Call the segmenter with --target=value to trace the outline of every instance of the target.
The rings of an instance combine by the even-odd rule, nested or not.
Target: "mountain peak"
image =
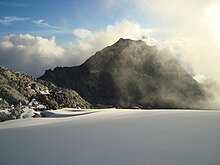
[[[133,40],[120,38],[116,43],[103,49],[92,56],[83,64],[81,66],[61,68],[57,71],[55,70],[49,73],[46,73],[40,78],[48,80],[58,85],[58,86],[70,88],[76,90],[81,96],[89,101],[95,106],[99,105],[112,106],[126,108],[136,107],[149,108],[189,108],[196,107],[198,100],[203,99],[203,91],[197,82],[193,80],[193,79],[172,56],[166,54],[162,54],[158,51],[156,46],[148,46],[145,42],[140,40],[136,41]]]
[[[144,41],[140,40],[136,40],[128,39],[121,38],[115,43],[116,45],[121,44],[132,44],[130,43],[142,44],[140,43],[147,45]],[[113,43],[113,45],[114,45],[114,44]]]

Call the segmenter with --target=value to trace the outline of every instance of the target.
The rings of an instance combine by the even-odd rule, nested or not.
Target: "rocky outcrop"
[[[89,58],[86,62],[79,66],[71,67],[58,67],[53,70],[47,70],[43,76],[40,79],[49,81],[61,87],[72,89],[79,93],[84,98],[90,102],[95,106],[102,107],[107,107],[134,108],[198,108],[202,107],[201,103],[205,98],[204,92],[200,85],[186,72],[176,59],[172,57],[169,53],[158,50],[156,46],[148,46],[142,41],[135,41],[127,39],[121,39],[111,46],[105,48]]]
[[[64,107],[77,108],[75,107],[86,108],[90,108],[91,106],[88,102],[83,99],[74,91],[70,89],[65,89],[58,87],[55,85],[49,82],[35,79],[35,78],[28,76],[18,72],[15,72],[6,68],[0,66],[0,109],[4,109],[9,107],[9,105],[16,105],[20,104],[23,105],[27,105],[34,97],[39,103],[44,104],[46,108],[51,109],[56,109],[62,106]]]
[[[16,107],[12,106],[9,108],[9,109],[4,112],[0,111],[0,122],[6,121],[9,120],[19,119],[21,114],[22,114],[23,111],[22,111],[21,107],[17,106]]]
[[[0,99],[0,109],[4,109],[9,108],[10,105],[9,104],[7,101],[1,98]]]
[[[21,94],[20,92],[8,85],[4,85],[6,86],[1,86],[0,89],[0,97],[5,99],[10,104],[18,104],[20,102],[23,104],[27,104],[28,102],[28,98]]]
[[[58,88],[54,88],[54,89],[50,91],[50,94],[43,94],[39,93],[39,94],[32,96],[41,103],[45,105],[46,105],[46,109],[56,109],[64,107],[68,107],[81,108],[85,109],[87,108],[91,108],[91,105],[79,96],[75,91],[67,89]]]

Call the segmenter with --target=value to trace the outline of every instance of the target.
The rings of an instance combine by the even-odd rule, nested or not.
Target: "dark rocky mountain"
[[[95,106],[102,107],[106,107],[111,106],[125,108],[201,108],[201,103],[205,98],[204,92],[200,85],[186,72],[176,59],[171,56],[167,51],[159,51],[156,46],[148,46],[142,40],[136,41],[128,39],[120,39],[114,44],[105,48],[89,58],[86,62],[79,66],[69,67],[57,67],[53,70],[47,70],[44,75],[40,77],[40,79],[52,82],[61,87],[76,90],[83,98],[87,100]]]
[[[10,108],[8,107],[11,105],[27,105],[33,98],[35,99],[42,104],[48,109],[56,109],[61,106],[68,107],[73,107],[90,108],[91,106],[88,102],[83,99],[73,90],[61,88],[49,82],[41,80],[38,80],[34,78],[8,69],[0,66],[0,109]]]

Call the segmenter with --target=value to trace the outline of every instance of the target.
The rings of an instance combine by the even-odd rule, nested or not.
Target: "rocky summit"
[[[41,80],[38,80],[32,77],[21,74],[23,73],[13,71],[4,67],[0,66],[0,109],[5,109],[12,105],[16,106],[18,105],[22,106],[23,105],[28,105],[33,99],[37,101],[41,104],[44,105],[45,109],[56,109],[60,107],[70,107],[89,108],[92,106],[88,102],[81,98],[75,90],[64,89],[53,84],[49,82]]]
[[[53,70],[47,70],[44,75],[40,77],[40,79],[49,81],[54,83],[58,86],[75,90],[85,99],[97,107],[109,107],[132,108],[201,108],[201,102],[205,99],[205,95],[203,89],[179,63],[175,58],[165,51],[158,50],[157,46],[150,46],[141,40],[135,41],[128,39],[119,39],[116,43],[105,48],[89,58],[86,62],[79,66],[69,67],[57,67]]]

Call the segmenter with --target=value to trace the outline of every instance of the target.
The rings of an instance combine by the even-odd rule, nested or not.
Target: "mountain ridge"
[[[15,105],[15,106],[19,104],[26,105],[33,99],[35,99],[45,105],[47,109],[55,109],[59,108],[61,104],[63,104],[67,107],[74,107],[89,108],[90,104],[83,100],[75,91],[66,89],[59,87],[58,87],[50,82],[41,80],[37,80],[36,78],[29,76],[19,72],[16,72],[7,68],[0,66],[0,95],[1,101],[0,108],[9,108],[10,105]]]
[[[116,43],[97,52],[82,64],[78,66],[70,67],[57,67],[53,70],[47,70],[39,79],[47,80],[52,82],[61,87],[73,89],[77,91],[82,97],[90,102],[95,106],[102,107],[109,107],[130,108],[134,107],[145,108],[198,108],[201,103],[200,101],[205,99],[205,94],[202,88],[184,69],[178,62],[178,61],[165,51],[159,51],[156,46],[148,46],[145,42],[140,40],[136,41],[128,39],[124,39],[120,38]]]

